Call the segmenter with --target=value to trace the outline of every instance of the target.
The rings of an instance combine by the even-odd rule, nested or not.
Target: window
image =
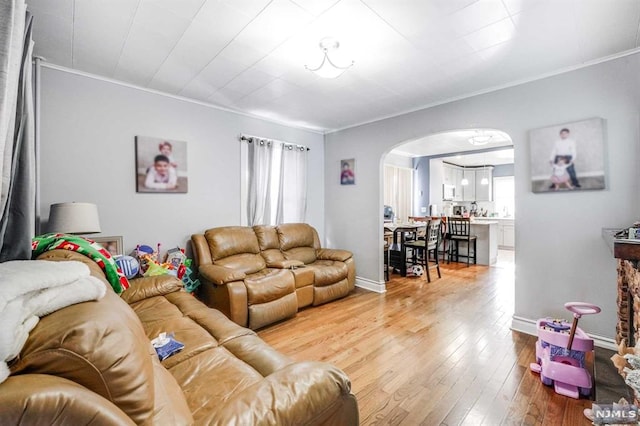
[[[258,138],[245,138],[241,144],[241,206],[242,210],[241,223],[245,225],[273,225],[291,222],[304,222],[306,213],[307,181],[307,148],[303,146]]]
[[[495,211],[501,216],[514,216],[515,210],[515,184],[513,176],[508,176],[506,177],[495,177],[493,180]]]
[[[408,217],[412,215],[413,197],[413,169],[389,165],[384,165],[384,204],[392,207],[397,219],[403,222],[408,220]]]

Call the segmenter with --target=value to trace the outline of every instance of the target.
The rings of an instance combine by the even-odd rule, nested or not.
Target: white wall
[[[307,221],[316,228],[322,239],[324,234],[324,152],[322,135],[153,93],[60,70],[43,68],[41,95],[41,176],[42,218],[47,220],[51,203],[70,201],[94,202],[98,205],[103,235],[123,235],[126,250],[134,248],[137,243],[153,244],[160,242],[166,248],[177,245],[184,246],[192,233],[199,233],[211,227],[240,224],[240,149],[239,134],[244,133],[302,144],[309,146],[309,184]],[[188,142],[189,190],[187,194],[137,194],[135,184],[134,139],[135,135],[154,136]]]
[[[430,204],[436,204],[438,207],[438,212],[443,212],[443,193],[444,171],[443,161],[440,159],[430,159],[429,177],[430,195]]]
[[[598,317],[586,318],[580,323],[590,332],[613,338],[615,330],[616,264],[601,235],[601,227],[624,227],[638,218],[638,121],[640,106],[640,54],[630,56],[525,84],[329,134],[325,137],[326,179],[326,229],[328,242],[355,252],[357,276],[383,284],[381,251],[382,241],[380,184],[380,167],[382,155],[396,145],[409,140],[440,132],[472,127],[501,129],[510,135],[515,145],[516,206],[518,217],[516,228],[515,316],[532,319],[548,315],[568,317],[561,304],[571,300],[583,300],[598,303],[604,310]],[[533,194],[530,189],[527,133],[529,129],[599,116],[606,120],[608,129],[608,190],[557,194]],[[341,188],[336,179],[340,158],[355,158],[359,166],[359,184]]]
[[[384,158],[384,164],[407,168],[413,168],[413,158],[393,153],[388,153]]]

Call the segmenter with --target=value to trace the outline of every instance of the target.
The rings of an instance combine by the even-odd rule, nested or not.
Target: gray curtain
[[[33,42],[31,36],[32,18],[27,11],[23,0],[0,0],[0,171],[1,182],[0,191],[0,262],[17,259],[29,259],[31,255],[31,240],[35,232],[35,174],[36,168],[32,65]]]

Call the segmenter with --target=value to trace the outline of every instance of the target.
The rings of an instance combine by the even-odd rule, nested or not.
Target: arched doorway
[[[514,172],[515,166],[513,144],[511,137],[503,131],[486,128],[474,128],[440,132],[396,144],[381,155],[380,164],[380,208],[382,219],[381,228],[390,231],[383,235],[383,244],[391,245],[391,261],[386,257],[390,254],[384,250],[381,269],[390,269],[405,276],[406,268],[397,266],[407,263],[404,253],[400,257],[397,225],[412,222],[414,218],[435,216],[454,217],[459,216],[470,217],[478,237],[477,264],[513,267],[515,256],[515,201]],[[384,274],[386,280],[390,275]]]

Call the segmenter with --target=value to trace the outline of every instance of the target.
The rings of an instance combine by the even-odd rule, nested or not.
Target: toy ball
[[[121,256],[115,259],[118,266],[122,271],[125,276],[129,279],[131,279],[137,276],[140,270],[140,265],[137,259],[131,256],[125,255],[126,256]]]
[[[422,266],[420,265],[413,265],[411,269],[413,275],[416,276],[421,276],[424,274],[424,270]]]

